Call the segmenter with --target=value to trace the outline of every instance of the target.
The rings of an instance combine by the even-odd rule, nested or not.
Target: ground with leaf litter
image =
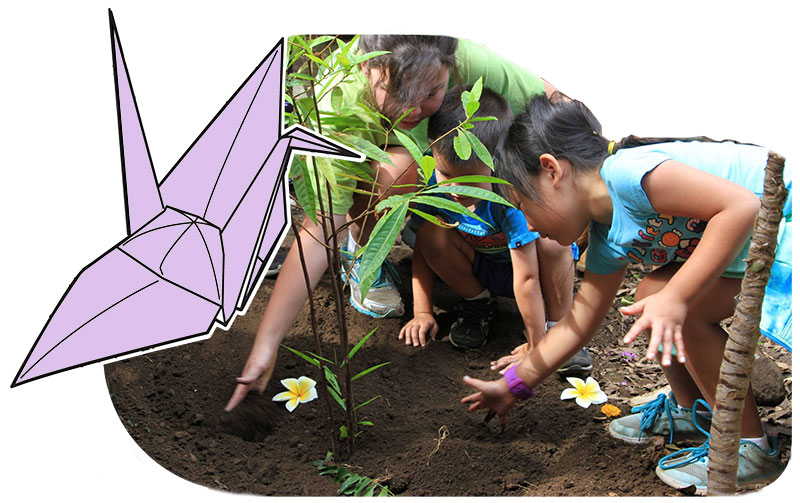
[[[496,421],[486,425],[483,413],[469,413],[458,401],[470,391],[460,380],[466,374],[486,379],[496,376],[487,364],[523,342],[521,319],[512,300],[503,300],[488,343],[478,351],[460,352],[444,339],[423,349],[407,347],[395,338],[406,319],[374,320],[346,307],[351,345],[375,327],[379,328],[354,358],[354,372],[388,361],[392,363],[354,382],[354,394],[358,403],[380,394],[380,398],[358,410],[358,417],[373,422],[357,437],[355,454],[346,463],[348,471],[375,479],[399,496],[668,496],[681,494],[661,483],[654,473],[658,459],[676,447],[661,442],[647,446],[629,445],[609,437],[599,404],[586,409],[558,398],[567,384],[555,377],[547,378],[533,399],[514,408],[502,434]],[[246,315],[238,318],[229,331],[217,329],[210,339],[105,365],[110,397],[124,427],[147,454],[173,474],[195,483],[227,491],[272,495],[321,496],[338,494],[333,478],[320,476],[312,463],[331,449],[326,410],[322,399],[300,405],[292,414],[270,398],[283,390],[280,379],[305,375],[319,381],[316,368],[282,348],[272,381],[263,396],[251,394],[234,414],[222,413],[247,354],[274,282],[266,279]],[[620,301],[632,293],[641,270],[631,269],[610,313],[589,348],[594,358],[595,376],[610,401],[627,414],[635,397],[661,389],[667,382],[656,365],[643,359],[646,343],[642,337],[630,348],[619,342],[631,322],[617,313]],[[783,459],[788,458],[791,441],[791,354],[762,338],[754,381],[767,432],[781,437]],[[314,295],[328,356],[338,338],[330,281],[324,278]],[[297,350],[316,352],[306,306],[283,343]],[[441,333],[446,334],[457,299],[438,282],[435,296]],[[390,255],[405,281],[401,286],[410,313],[410,249],[400,244]]]

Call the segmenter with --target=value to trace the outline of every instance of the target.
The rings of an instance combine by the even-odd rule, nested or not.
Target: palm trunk
[[[760,332],[761,307],[774,258],[778,229],[782,216],[782,210],[787,193],[783,180],[784,158],[770,151],[768,158],[761,207],[759,211],[747,261],[748,266],[742,284],[741,291],[725,348],[715,400],[711,433],[708,472],[708,487],[710,495],[734,495],[736,488],[741,423],[744,400],[750,383],[756,345]]]

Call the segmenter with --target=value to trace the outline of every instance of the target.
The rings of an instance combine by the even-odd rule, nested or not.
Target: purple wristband
[[[518,376],[516,367],[518,365],[513,365],[507,369],[503,376],[510,391],[518,400],[525,400],[535,395],[535,391],[528,387],[526,383]]]

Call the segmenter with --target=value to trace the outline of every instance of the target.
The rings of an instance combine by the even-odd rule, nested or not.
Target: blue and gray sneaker
[[[678,406],[672,391],[668,396],[663,393],[650,402],[631,409],[631,414],[613,421],[608,426],[609,433],[614,437],[629,443],[640,444],[646,444],[657,435],[662,436],[667,436],[669,444],[679,440],[703,441],[706,437],[700,429],[696,426],[698,421],[706,428],[710,428],[710,419],[699,415],[696,423],[691,409]]]
[[[376,318],[399,317],[404,314],[404,306],[402,298],[395,284],[399,279],[397,272],[388,260],[384,261],[378,274],[367,294],[362,298],[359,286],[359,273],[361,258],[359,257],[354,260],[352,254],[342,249],[341,254],[342,280],[350,286],[351,293],[350,302],[353,307],[360,312]]]
[[[707,473],[710,435],[699,423],[695,422],[696,428],[705,435],[706,441],[699,446],[679,450],[660,459],[656,471],[657,476],[670,487],[700,495],[706,495],[708,491],[708,477]],[[737,485],[739,489],[746,489],[768,484],[778,478],[786,466],[780,461],[779,451],[777,441],[774,437],[768,437],[770,450],[766,451],[751,441],[741,439],[739,449],[739,460],[737,474]],[[694,417],[698,418],[696,411],[698,405],[702,405],[709,410],[708,404],[702,400],[697,400],[692,410]]]

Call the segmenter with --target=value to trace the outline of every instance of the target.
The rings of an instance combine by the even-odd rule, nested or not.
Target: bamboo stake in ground
[[[736,487],[742,414],[744,399],[750,383],[756,345],[760,332],[761,307],[774,258],[778,229],[787,192],[783,182],[784,158],[770,151],[765,174],[764,189],[751,244],[741,291],[725,348],[716,393],[711,432],[708,471],[708,485],[709,495],[727,495],[735,493]]]

